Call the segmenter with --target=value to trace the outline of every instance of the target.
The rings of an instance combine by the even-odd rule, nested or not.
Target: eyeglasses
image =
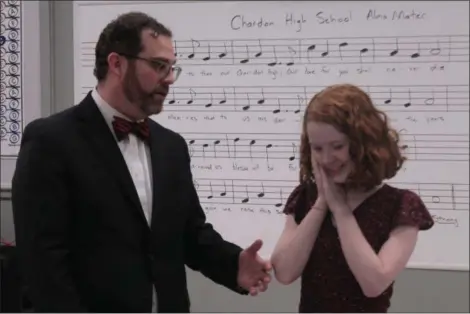
[[[137,56],[130,55],[119,53],[119,55],[126,57],[124,58],[140,60],[147,62],[155,71],[161,78],[165,78],[172,72],[174,76],[174,80],[176,81],[180,75],[183,69],[179,66],[174,65],[164,61],[156,59],[150,59]]]

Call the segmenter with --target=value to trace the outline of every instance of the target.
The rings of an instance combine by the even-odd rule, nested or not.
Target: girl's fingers
[[[315,180],[317,184],[319,190],[322,192],[324,184],[324,177],[320,167],[316,161],[314,162],[315,168],[314,166],[315,170],[314,176],[315,174]]]

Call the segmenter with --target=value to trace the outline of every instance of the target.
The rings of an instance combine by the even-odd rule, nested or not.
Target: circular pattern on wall
[[[17,0],[0,0],[1,13],[0,16],[1,26],[0,43],[1,55],[0,72],[1,82],[0,87],[1,99],[0,122],[0,135],[3,146],[19,146],[21,139],[21,135],[23,127],[22,122],[22,108],[21,51],[21,2]],[[6,151],[2,149],[2,155],[11,155]]]

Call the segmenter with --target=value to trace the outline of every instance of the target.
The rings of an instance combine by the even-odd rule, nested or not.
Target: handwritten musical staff
[[[269,113],[275,114],[286,113],[302,114],[311,98],[327,86],[190,86],[173,87],[166,100],[165,112],[204,112],[208,113],[223,112],[236,112]],[[378,108],[387,112],[468,112],[470,107],[469,102],[469,85],[439,85],[358,85],[368,93]],[[84,96],[93,87],[87,86],[82,89]]]
[[[290,39],[236,39],[232,40],[218,39],[205,40],[205,39],[175,40],[175,54],[178,58],[181,65],[188,66],[213,65],[262,65],[271,66],[284,65],[343,64],[415,63],[444,62],[469,62],[469,38],[468,34],[451,34],[453,35],[382,37],[314,38]],[[83,67],[94,67],[94,52],[95,42],[81,42],[81,62]]]
[[[290,194],[299,182],[292,180],[270,180],[248,179],[220,179],[198,178],[195,183],[199,197],[202,203],[207,204],[246,204],[260,206],[270,206],[282,208]],[[411,190],[419,195],[429,210],[446,210],[469,211],[469,184],[429,183],[396,182],[388,183],[394,187]]]
[[[238,160],[288,160],[292,161],[299,158],[297,146],[300,142],[300,134],[294,133],[215,133],[182,133],[188,142],[189,147],[192,158],[210,158]],[[469,161],[469,147],[468,134],[410,134],[402,132],[400,136],[405,155],[409,160],[428,161]]]

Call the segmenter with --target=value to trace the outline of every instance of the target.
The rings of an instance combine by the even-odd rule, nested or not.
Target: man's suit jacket
[[[150,120],[150,146],[153,177],[153,211],[151,227],[147,223],[130,175],[115,139],[89,93],[80,104],[54,115],[31,122],[25,129],[12,184],[13,210],[17,245],[21,259],[21,264],[31,300],[37,312],[151,312],[153,282],[155,286],[159,312],[189,312],[190,306],[186,281],[185,265],[200,271],[215,282],[245,295],[237,286],[238,259],[241,248],[225,241],[206,221],[195,190],[190,169],[190,159],[186,143],[180,135]]]

